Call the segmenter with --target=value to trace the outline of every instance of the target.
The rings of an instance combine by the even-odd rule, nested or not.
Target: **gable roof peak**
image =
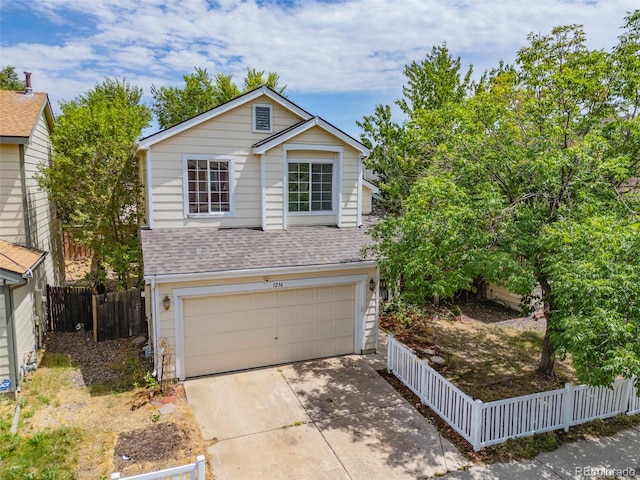
[[[138,150],[145,150],[153,145],[229,111],[259,98],[265,96],[305,120],[313,118],[311,114],[269,87],[263,85],[230,100],[209,110],[195,116],[182,122],[141,139],[138,145]]]

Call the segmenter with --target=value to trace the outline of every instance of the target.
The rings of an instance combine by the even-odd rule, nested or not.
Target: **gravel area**
[[[71,380],[78,386],[87,386],[101,384],[110,384],[118,380],[121,376],[127,360],[130,356],[131,349],[142,348],[136,346],[133,340],[126,338],[96,343],[91,336],[91,332],[82,332],[48,332],[45,341],[47,354],[55,354],[66,355],[70,357],[74,365],[80,368],[81,376],[76,376]],[[136,337],[135,341],[140,342],[141,338]]]

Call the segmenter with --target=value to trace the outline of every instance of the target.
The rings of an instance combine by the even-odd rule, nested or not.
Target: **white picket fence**
[[[197,462],[181,466],[129,477],[121,477],[119,472],[113,473],[111,475],[111,480],[205,480],[205,455],[198,455],[195,461]]]
[[[483,447],[498,444],[510,439],[561,429],[567,431],[569,427],[597,419],[609,418],[622,413],[630,415],[640,413],[640,392],[635,389],[633,380],[617,380],[611,388],[566,384],[565,388],[557,390],[484,403],[469,396],[429,366],[428,360],[421,360],[407,347],[389,335],[388,350],[388,369],[419,397],[421,401],[433,410],[478,451]]]

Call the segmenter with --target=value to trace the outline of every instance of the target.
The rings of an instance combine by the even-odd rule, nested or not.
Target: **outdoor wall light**
[[[374,292],[376,285],[376,281],[375,283],[374,279],[370,279],[369,283],[369,287],[370,291]]]
[[[162,301],[163,308],[166,310],[169,310],[171,302],[171,300],[170,298],[166,293],[165,296]]]

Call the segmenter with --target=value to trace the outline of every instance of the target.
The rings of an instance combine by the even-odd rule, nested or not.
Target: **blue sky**
[[[145,89],[147,103],[151,86],[180,86],[183,75],[200,66],[211,72],[230,74],[240,83],[247,68],[278,72],[289,99],[314,115],[318,115],[358,139],[360,131],[355,122],[373,112],[376,103],[390,104],[401,95],[403,82],[402,69],[408,63],[422,60],[432,47],[446,41],[453,55],[461,57],[464,67],[472,63],[477,76],[503,59],[510,63],[530,32],[546,34],[556,25],[583,24],[590,47],[609,50],[616,43],[625,14],[638,7],[637,0],[451,0],[243,0],[183,0],[177,1],[137,0],[0,0],[0,66],[13,65],[17,72],[31,71],[34,90],[47,92],[57,113],[59,100],[71,100],[107,77],[124,78]]]

